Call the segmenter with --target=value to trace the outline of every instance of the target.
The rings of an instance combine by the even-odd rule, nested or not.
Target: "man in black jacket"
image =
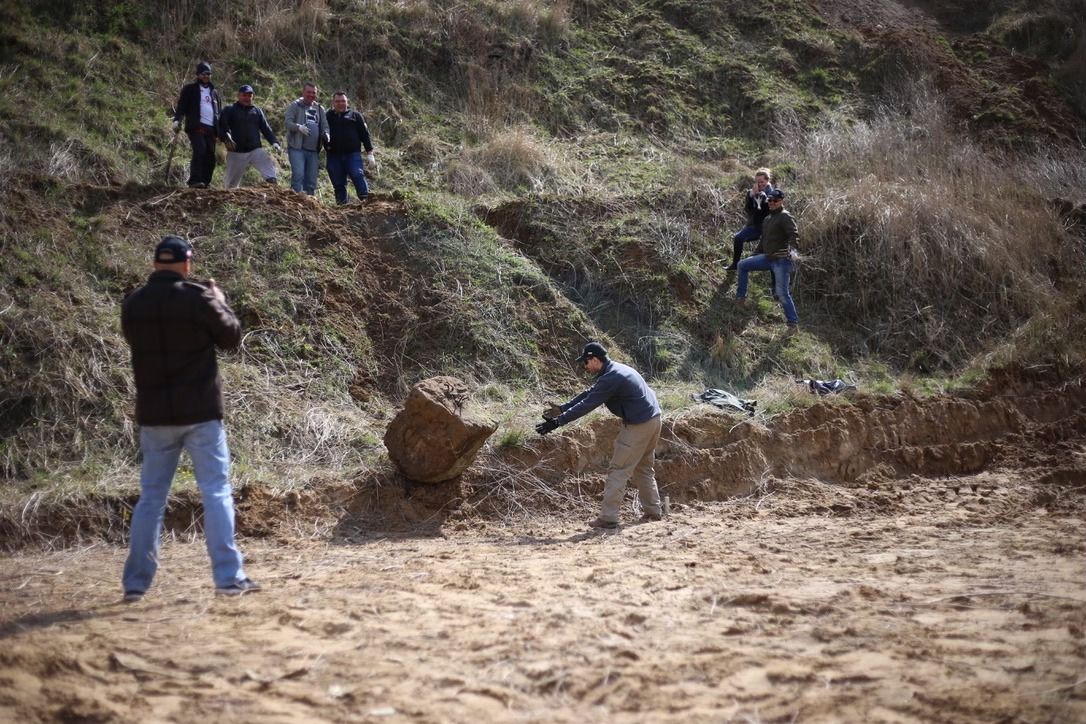
[[[261,134],[265,137],[277,153],[282,150],[262,110],[252,104],[254,91],[251,85],[244,85],[239,88],[237,102],[223,111],[219,130],[228,151],[224,181],[225,188],[238,187],[245,172],[250,165],[256,168],[266,182],[274,184],[277,180],[277,167],[274,161],[261,147]]]
[[[369,164],[374,164],[374,150],[365,119],[360,112],[349,109],[349,100],[345,92],[337,91],[333,96],[333,110],[326,114],[330,135],[330,139],[327,148],[327,171],[334,189],[337,204],[346,204],[348,200],[347,177],[351,179],[360,200],[365,200],[368,195],[368,186],[365,176],[360,148],[365,147]]]
[[[244,573],[242,557],[235,544],[233,499],[229,478],[229,454],[223,422],[222,385],[217,366],[216,348],[232,349],[240,345],[241,325],[213,280],[206,286],[186,281],[192,269],[192,247],[182,238],[168,235],[155,247],[154,270],[145,286],[128,295],[122,306],[122,330],[130,347],[137,395],[136,420],[140,427],[142,461],[140,498],[132,513],[129,553],[122,578],[125,602],[139,601],[149,587],[157,570],[160,534],[169,490],[183,449],[188,450],[203,502],[205,538],[217,594],[238,595],[261,588]]]
[[[196,81],[182,87],[176,106],[173,124],[174,133],[179,132],[184,119],[184,128],[190,140],[192,152],[188,187],[206,188],[210,185],[216,163],[215,150],[216,136],[222,104],[219,94],[211,82],[212,67],[204,61],[196,66]]]

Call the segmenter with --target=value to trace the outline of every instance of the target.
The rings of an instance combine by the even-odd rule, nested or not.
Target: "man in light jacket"
[[[321,146],[329,142],[329,129],[325,110],[317,101],[317,87],[312,83],[304,83],[301,96],[288,106],[285,116],[285,124],[287,132],[288,155],[291,167],[291,188],[297,192],[304,192],[311,196],[315,194],[319,164],[319,151]]]

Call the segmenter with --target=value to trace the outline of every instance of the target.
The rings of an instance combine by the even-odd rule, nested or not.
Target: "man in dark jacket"
[[[761,243],[763,252],[747,258],[739,262],[736,296],[741,304],[745,304],[749,271],[772,271],[774,287],[774,298],[782,304],[788,326],[793,329],[798,325],[798,316],[790,292],[790,279],[793,268],[793,258],[798,237],[798,229],[795,219],[783,207],[784,193],[779,189],[774,189],[766,194],[770,212],[763,223]]]
[[[228,150],[224,182],[226,188],[238,187],[245,172],[249,166],[255,167],[265,181],[272,184],[277,183],[277,167],[274,161],[261,147],[261,134],[269,142],[277,153],[282,150],[262,110],[252,104],[254,91],[251,85],[242,85],[239,89],[236,103],[224,110],[221,117],[219,132]]]
[[[349,108],[349,100],[345,92],[337,91],[333,96],[333,110],[327,113],[327,120],[330,132],[330,140],[327,147],[327,171],[334,189],[337,204],[347,204],[348,196],[346,183],[349,175],[360,200],[365,200],[368,194],[368,186],[365,176],[361,153],[362,146],[366,149],[367,161],[372,165],[374,150],[366,122],[362,114]]]
[[[744,244],[751,241],[758,241],[761,237],[763,220],[769,213],[767,194],[774,189],[770,182],[772,172],[767,168],[762,168],[755,171],[754,184],[746,193],[744,209],[747,217],[746,226],[733,236],[733,258],[732,263],[725,271],[735,271],[742,256]]]
[[[184,120],[184,129],[190,140],[192,152],[188,187],[206,188],[210,185],[216,162],[215,151],[216,135],[222,103],[218,92],[211,82],[212,67],[204,61],[196,66],[196,81],[182,87],[176,106],[173,124],[175,134],[180,130]]]
[[[155,247],[154,270],[145,286],[131,293],[122,304],[122,330],[130,348],[137,394],[136,419],[139,425],[142,461],[140,498],[132,513],[129,553],[122,577],[125,602],[139,601],[149,587],[157,570],[160,536],[169,490],[183,449],[188,450],[203,501],[205,538],[217,594],[238,595],[260,589],[247,577],[234,538],[234,508],[229,476],[229,455],[223,422],[222,385],[217,366],[216,348],[232,349],[240,345],[241,325],[213,280],[205,286],[187,281],[192,268],[192,247],[182,238],[168,235]]]
[[[592,387],[563,405],[551,407],[543,413],[545,421],[536,426],[536,432],[544,434],[579,418],[603,404],[615,415],[622,419],[624,427],[616,439],[604,492],[600,515],[588,525],[597,528],[614,528],[618,526],[620,509],[627,483],[632,479],[638,490],[644,521],[660,520],[662,516],[661,502],[654,474],[655,449],[661,433],[661,410],[654,392],[636,370],[608,358],[605,348],[595,341],[586,345],[577,360],[588,373],[598,376]]]

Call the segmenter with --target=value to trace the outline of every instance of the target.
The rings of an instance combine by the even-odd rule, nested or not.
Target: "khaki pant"
[[[600,519],[617,522],[626,487],[631,478],[638,491],[641,505],[645,512],[657,516],[661,514],[661,503],[654,473],[655,449],[661,433],[661,417],[659,415],[643,423],[624,426],[615,441],[613,455],[603,497]]]
[[[224,187],[229,188],[238,187],[245,172],[250,165],[255,167],[265,181],[275,181],[277,176],[277,166],[275,162],[261,147],[249,152],[228,152],[224,180]]]

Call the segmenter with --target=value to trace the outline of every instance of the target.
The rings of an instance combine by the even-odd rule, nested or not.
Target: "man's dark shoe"
[[[657,514],[648,512],[644,512],[639,520],[643,523],[656,522],[661,521],[663,517],[662,514]]]
[[[141,591],[125,591],[123,597],[123,602],[128,603],[133,603],[142,600],[145,594]]]
[[[611,521],[598,517],[589,523],[590,528],[605,529],[613,529],[618,528],[619,524],[617,521]]]
[[[726,267],[725,266],[725,271],[737,271],[737,264],[733,264]]]
[[[215,588],[216,595],[237,596],[262,590],[260,585],[249,578],[245,578],[228,585]]]

